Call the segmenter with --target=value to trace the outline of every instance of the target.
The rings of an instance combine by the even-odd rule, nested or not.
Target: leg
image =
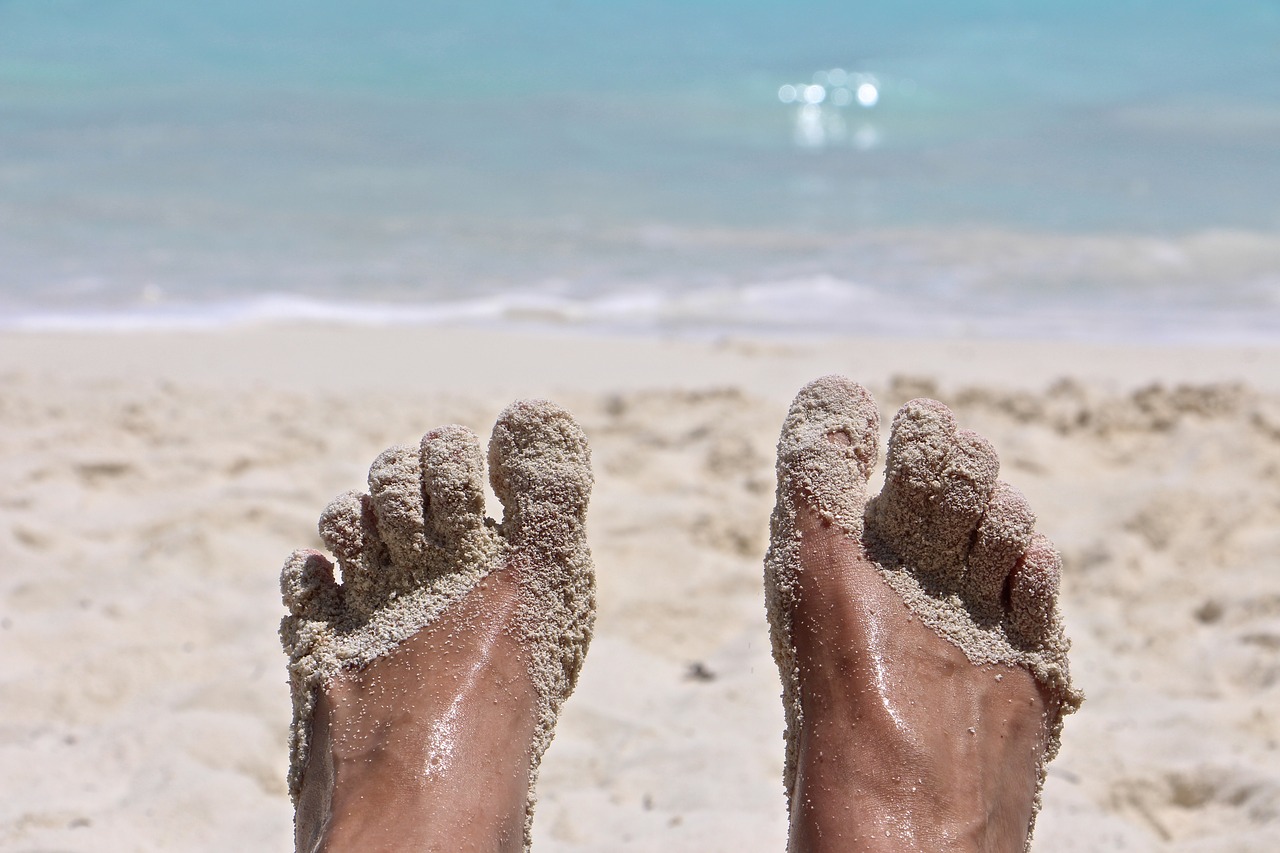
[[[1056,607],[1057,557],[1046,540],[1033,534],[1034,519],[1019,493],[996,479],[999,463],[986,440],[956,428],[951,413],[935,401],[911,401],[895,417],[884,492],[868,503],[865,488],[878,448],[877,407],[861,386],[829,376],[802,389],[789,413],[779,445],[779,492],[766,577],[774,650],[783,678],[788,728],[786,780],[791,818],[790,850],[1022,850],[1029,843],[1045,762],[1055,752],[1062,716],[1080,704],[1066,671],[1066,647]]]
[[[281,576],[288,615],[281,624],[295,703],[290,784],[296,807],[295,831],[297,850],[362,850],[515,851],[528,848],[533,784],[560,706],[575,682],[592,631],[594,580],[582,526],[591,480],[586,440],[568,413],[546,402],[522,402],[507,408],[495,428],[489,455],[491,483],[504,505],[504,521],[498,526],[483,516],[482,457],[474,435],[458,426],[428,432],[418,448],[392,448],[381,455],[370,470],[370,494],[344,494],[331,503],[321,518],[321,535],[341,564],[343,584],[335,583],[332,564],[319,552],[295,552]]]

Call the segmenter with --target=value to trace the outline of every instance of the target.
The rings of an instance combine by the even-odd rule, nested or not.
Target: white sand
[[[596,483],[588,525],[599,574],[597,636],[542,769],[534,850],[780,851],[785,833],[780,685],[770,656],[760,577],[773,497],[773,448],[788,401],[805,380],[836,371],[868,384],[888,417],[909,396],[936,395],[996,445],[1006,479],[1023,490],[1065,559],[1063,585],[1074,677],[1090,698],[1067,723],[1061,756],[1050,768],[1036,850],[1269,850],[1280,831],[1280,351],[878,341],[815,345],[738,342],[700,344],[439,331],[309,329],[186,335],[2,335],[0,343],[0,850],[289,850],[291,812],[285,785],[289,696],[277,638],[279,566],[295,546],[319,546],[314,519],[332,495],[362,485],[369,461],[387,445],[415,441],[427,427],[455,421],[483,431],[515,396],[548,396],[571,408],[591,439]],[[1140,390],[1155,378],[1167,382],[1244,382],[1182,392]],[[481,350],[474,363],[455,364],[459,344]]]

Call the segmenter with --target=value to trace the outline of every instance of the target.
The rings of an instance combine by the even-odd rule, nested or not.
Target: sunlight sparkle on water
[[[863,151],[878,147],[881,142],[880,130],[864,120],[850,125],[846,117],[846,108],[855,104],[864,109],[871,109],[879,103],[881,91],[880,79],[870,73],[850,71],[838,67],[814,72],[808,82],[787,83],[780,86],[776,95],[782,104],[796,105],[793,120],[793,141],[798,147],[812,149],[841,144]]]

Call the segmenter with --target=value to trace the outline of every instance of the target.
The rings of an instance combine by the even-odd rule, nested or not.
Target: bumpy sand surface
[[[280,559],[296,546],[322,547],[315,515],[333,496],[364,481],[370,459],[438,423],[489,424],[517,396],[547,396],[571,409],[591,443],[594,472],[590,525],[599,611],[590,653],[541,766],[534,849],[541,853],[783,851],[783,706],[766,630],[759,568],[767,546],[779,421],[804,381],[836,371],[859,379],[875,396],[883,424],[911,397],[938,398],[1000,451],[1001,476],[1018,486],[1062,555],[1062,611],[1072,639],[1072,676],[1090,699],[1068,722],[1060,755],[1049,767],[1036,851],[1269,851],[1280,830],[1280,400],[1254,356],[1209,351],[1093,356],[1083,348],[937,347],[874,342],[854,355],[772,345],[691,347],[545,340],[513,366],[517,340],[324,330],[300,337],[297,350],[277,349],[281,331],[236,337],[115,338],[0,339],[0,850],[153,851],[289,850],[292,813],[286,782],[290,701],[278,640]],[[444,344],[493,353],[457,379]]]
[[[470,592],[487,574],[521,563],[520,605],[516,616],[520,639],[530,658],[530,675],[539,697],[526,828],[526,848],[531,841],[535,783],[540,760],[552,738],[560,707],[575,685],[590,639],[595,613],[593,568],[583,525],[592,482],[589,447],[581,430],[564,409],[545,401],[519,401],[500,413],[490,444],[490,481],[505,510],[501,525],[485,517],[482,455],[476,435],[454,424],[427,432],[418,447],[395,446],[378,455],[369,472],[369,493],[345,492],[327,506],[318,524],[320,535],[341,566],[342,584],[336,583],[333,564],[315,550],[295,550],[280,575],[284,602],[290,612],[281,623],[280,635],[287,654],[294,711],[290,740],[289,789],[296,803],[308,755],[313,713],[320,689],[345,670],[359,669],[388,654]]]

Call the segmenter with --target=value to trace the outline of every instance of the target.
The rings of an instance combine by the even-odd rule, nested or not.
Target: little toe
[[[999,468],[998,459],[990,443],[973,431],[957,429],[953,413],[944,405],[934,400],[918,399],[906,403],[896,415],[891,432],[884,489],[874,501],[869,519],[877,549],[886,549],[915,571],[921,580],[946,590],[956,589],[962,580],[967,554],[996,482]]]
[[[1035,533],[1021,559],[1011,573],[1009,583],[1009,613],[1011,634],[1028,649],[1040,649],[1051,643],[1059,641],[1061,632],[1056,629],[1057,599],[1061,574],[1061,557],[1047,537]]]
[[[830,375],[818,379],[803,387],[793,401],[784,422],[778,448],[777,474],[781,488],[801,498],[825,519],[856,535],[861,533],[863,512],[866,502],[866,483],[877,458],[879,417],[877,406],[869,393],[860,385],[842,376]]]
[[[429,539],[436,545],[451,551],[465,550],[471,540],[485,533],[483,477],[484,471],[483,456],[478,437],[469,429],[458,424],[436,428],[424,435],[420,445],[424,486],[426,497],[426,524]]]
[[[283,602],[293,617],[314,621],[330,621],[335,619],[341,607],[341,589],[334,579],[334,566],[323,554],[311,549],[299,549],[292,553],[282,569],[280,583]]]
[[[975,612],[990,620],[999,619],[1003,610],[1004,594],[1010,575],[1030,543],[1034,532],[1035,516],[1022,493],[1004,481],[997,481],[973,540],[965,573],[963,592]]]
[[[489,447],[490,483],[505,509],[500,532],[515,549],[566,556],[580,549],[584,540],[585,515],[593,481],[590,465],[590,452],[584,433],[568,412],[554,403],[540,400],[527,400],[514,402],[500,414],[493,431]]]
[[[389,448],[379,455],[370,468],[368,480],[378,535],[388,550],[394,567],[402,572],[410,572],[421,563],[425,548],[424,492],[421,457],[418,448],[400,445]]]

